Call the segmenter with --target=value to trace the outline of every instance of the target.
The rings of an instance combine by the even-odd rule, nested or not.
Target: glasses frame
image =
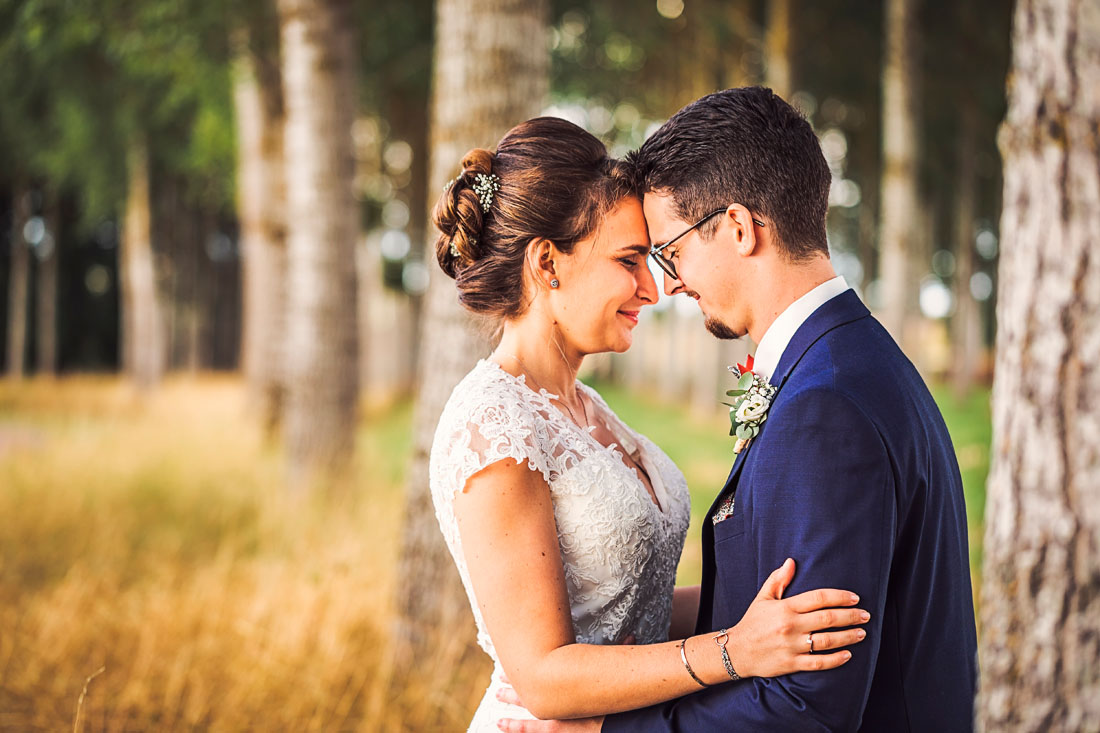
[[[679,280],[675,265],[672,261],[661,254],[664,250],[704,224],[714,217],[728,210],[728,206],[713,211],[709,213],[676,236],[662,244],[651,248],[650,254],[662,270],[674,280]],[[752,216],[752,222],[759,227],[764,227],[765,223]]]

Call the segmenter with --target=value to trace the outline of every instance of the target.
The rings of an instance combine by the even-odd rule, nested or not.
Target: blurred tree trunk
[[[128,152],[128,189],[119,257],[120,279],[122,286],[122,334],[124,371],[143,389],[151,388],[159,382],[164,373],[166,353],[164,327],[157,291],[152,244],[151,209],[148,152],[144,139],[136,138],[131,142]]]
[[[1100,17],[1095,4],[1053,0],[1020,0],[1016,8],[1008,112],[998,138],[1005,163],[993,413],[994,441],[988,489],[982,597],[981,695],[978,705],[979,724],[987,731],[1100,731],[1100,421],[1100,337],[1100,146]]]
[[[342,474],[352,455],[358,395],[358,350],[355,249],[358,232],[358,208],[353,194],[354,160],[351,130],[355,112],[355,63],[350,0],[278,0],[286,114],[285,161],[287,192],[287,298],[289,307],[286,345],[288,390],[285,423],[285,433],[292,485],[305,487],[315,479]]]
[[[11,254],[8,289],[7,330],[7,340],[6,349],[7,357],[6,374],[12,378],[20,379],[24,376],[28,306],[29,272],[29,248],[24,235],[24,229],[31,216],[31,197],[29,189],[25,183],[19,182],[14,186],[13,201],[13,227],[11,235]]]
[[[917,109],[915,99],[918,87],[916,56],[917,32],[914,0],[887,0],[885,57],[883,75],[883,170],[881,179],[880,244],[880,319],[904,350],[908,346],[906,337],[907,323],[916,312],[917,294],[913,264],[915,254],[919,248],[918,233],[921,229],[918,194],[917,139]]]
[[[790,13],[790,0],[769,0],[767,7],[767,18],[765,36],[766,68],[766,84],[776,94],[785,100],[789,100],[792,93],[791,34],[792,28]]]
[[[753,18],[753,9],[751,0],[725,0],[716,4],[722,20],[722,24],[728,28],[734,42],[725,41],[719,43],[718,52],[722,60],[723,70],[718,82],[723,89],[759,83],[746,64],[746,55],[752,46],[761,42],[759,37],[761,30]]]
[[[46,230],[42,243],[35,251],[37,260],[36,271],[36,373],[42,375],[55,375],[57,371],[58,266],[60,239],[59,232],[60,218],[58,194],[50,189],[46,196],[44,219]]]
[[[274,437],[281,422],[285,388],[283,344],[286,324],[286,195],[283,133],[285,118],[277,51],[269,59],[243,48],[239,54],[234,96],[238,138],[238,208],[240,220],[243,275],[243,326],[241,358],[252,404],[261,418],[269,437]]]
[[[418,260],[434,268],[434,250],[428,250],[429,209],[435,202],[429,194],[429,103],[428,94],[404,95],[393,91],[388,96],[391,101],[389,119],[393,128],[399,130],[412,149],[412,158],[409,172],[408,201],[410,216],[407,231],[412,243],[412,255],[409,260]],[[414,388],[420,348],[420,339],[415,337],[420,333],[422,326],[424,298],[422,294],[409,294],[411,325],[414,338],[409,339],[409,352],[407,358],[410,368],[407,382],[395,385],[402,392],[409,392]]]
[[[960,133],[958,142],[955,217],[956,262],[955,283],[956,310],[952,320],[952,381],[956,395],[961,399],[967,396],[973,384],[981,354],[981,329],[979,305],[970,293],[970,280],[976,269],[975,234],[974,228],[976,188],[975,151],[975,134],[978,114],[971,99],[964,99],[959,110]]]
[[[430,191],[435,192],[458,171],[462,155],[473,147],[491,147],[512,126],[539,113],[547,100],[549,60],[546,39],[549,8],[545,0],[440,0],[437,9],[431,137]],[[433,265],[426,301],[419,362],[418,397],[414,420],[414,451],[409,472],[401,563],[399,573],[397,643],[406,653],[420,649],[430,628],[461,629],[464,621],[472,632],[468,603],[436,522],[428,484],[429,453],[439,415],[455,384],[490,347],[457,301],[453,282]]]
[[[195,236],[194,210],[184,201],[182,180],[175,175],[164,174],[157,176],[152,196],[153,206],[152,223],[154,240],[160,253],[162,266],[156,269],[157,292],[161,294],[165,327],[167,370],[185,369],[194,373],[199,369],[198,346],[196,335],[198,315],[196,295],[200,280],[200,248]]]

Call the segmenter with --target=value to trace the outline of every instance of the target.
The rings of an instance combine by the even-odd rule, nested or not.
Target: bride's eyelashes
[[[648,254],[648,247],[640,248],[635,246],[624,250],[622,256],[616,257],[616,260],[628,269],[635,269],[643,262]]]

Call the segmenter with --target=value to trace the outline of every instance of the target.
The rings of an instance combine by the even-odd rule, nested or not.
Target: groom
[[[971,731],[977,670],[976,643],[963,490],[954,451],[939,410],[912,364],[829,263],[825,223],[831,175],[810,125],[787,103],[764,88],[740,88],[709,95],[683,108],[633,154],[655,257],[666,273],[665,292],[695,298],[706,319],[706,327],[719,338],[751,337],[758,346],[752,371],[778,388],[757,436],[739,451],[725,484],[703,522],[703,572],[697,634],[735,625],[770,572],[792,556],[799,568],[787,595],[822,586],[854,590],[871,614],[866,642],[852,648],[853,658],[840,669],[726,683],[665,704],[605,717],[602,731]],[[599,720],[546,723],[547,729],[599,729]]]

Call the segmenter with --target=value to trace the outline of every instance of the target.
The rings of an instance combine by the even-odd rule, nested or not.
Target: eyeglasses
[[[675,266],[671,258],[666,257],[661,253],[667,248],[714,217],[727,211],[728,207],[723,207],[710,212],[687,229],[663,244],[651,248],[650,254],[665,273],[675,280],[679,279]],[[756,218],[752,218],[753,223],[763,228],[766,224]]]

